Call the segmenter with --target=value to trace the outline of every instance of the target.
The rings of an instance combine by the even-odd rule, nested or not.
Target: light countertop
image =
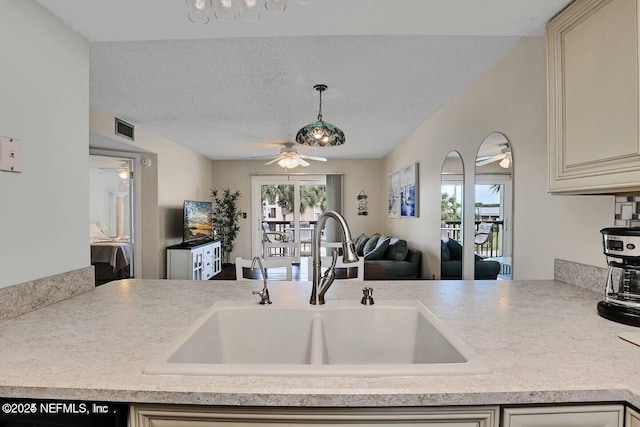
[[[615,323],[597,316],[596,304],[602,296],[598,293],[554,281],[481,281],[477,282],[443,281],[365,282],[373,288],[375,300],[416,299],[422,302],[475,352],[484,358],[494,372],[481,375],[404,377],[282,377],[145,375],[140,369],[217,301],[258,299],[250,293],[262,286],[260,282],[208,281],[125,280],[108,284],[87,293],[4,322],[0,323],[0,396],[12,397],[76,399],[133,402],[268,406],[419,406],[626,401],[640,407],[640,347],[618,338],[620,332],[637,332],[638,328]],[[310,284],[306,282],[272,282],[269,286],[273,302],[308,301]],[[335,282],[327,295],[327,303],[337,299],[361,299],[363,282]]]

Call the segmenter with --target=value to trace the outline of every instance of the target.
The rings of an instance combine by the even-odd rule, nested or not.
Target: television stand
[[[222,257],[221,244],[219,240],[211,239],[204,239],[191,242],[184,242],[180,244],[171,246],[167,248],[167,279],[192,280],[208,280],[220,272],[222,268]]]

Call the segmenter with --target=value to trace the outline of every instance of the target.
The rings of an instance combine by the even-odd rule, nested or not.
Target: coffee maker
[[[624,324],[635,326],[640,326],[640,228],[621,228],[605,228],[600,231],[603,237],[603,251],[607,258],[608,270],[604,295],[604,299],[597,304],[598,313],[603,317]]]

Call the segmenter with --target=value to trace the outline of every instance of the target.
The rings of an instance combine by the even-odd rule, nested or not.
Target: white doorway
[[[140,191],[140,184],[136,177],[136,165],[140,163],[140,155],[133,153],[91,149],[89,159],[90,205],[89,209],[90,231],[91,261],[96,273],[96,286],[112,280],[141,276],[140,225],[138,195]]]

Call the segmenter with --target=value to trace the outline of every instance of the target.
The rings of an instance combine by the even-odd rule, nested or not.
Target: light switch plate
[[[16,138],[4,137],[0,136],[0,171],[21,172],[22,170],[22,142]]]

